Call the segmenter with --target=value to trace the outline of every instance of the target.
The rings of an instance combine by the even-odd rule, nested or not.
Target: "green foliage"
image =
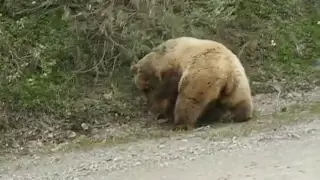
[[[54,109],[58,106],[63,105],[62,99],[70,96],[66,81],[70,75],[70,67],[74,60],[72,52],[76,42],[75,38],[71,32],[67,31],[68,24],[60,20],[61,12],[56,11],[43,15],[41,12],[16,19],[8,16],[2,16],[0,30],[1,34],[0,39],[0,57],[2,61],[0,64],[0,71],[4,72],[1,77],[1,94],[0,98],[4,101],[8,101],[14,104],[13,108],[26,108],[30,110],[45,110]]]
[[[319,20],[319,12],[320,6],[319,2],[315,1],[306,2],[301,0],[295,1],[268,1],[253,0],[249,1],[239,1],[237,15],[233,23],[236,28],[243,32],[241,39],[248,34],[260,40],[256,52],[245,56],[245,59],[250,62],[250,65],[258,70],[252,77],[253,80],[264,82],[271,80],[274,81],[281,81],[285,80],[289,87],[288,88],[305,84],[310,83],[312,72],[311,63],[320,56],[320,49],[319,43],[320,27],[317,23]]]

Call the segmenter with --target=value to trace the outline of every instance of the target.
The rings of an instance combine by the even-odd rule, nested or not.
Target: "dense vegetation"
[[[310,88],[313,84],[312,62],[320,56],[320,2],[316,0],[275,0],[271,1],[257,0],[229,0],[225,1],[213,0],[158,1],[144,0],[113,0],[109,1],[97,0],[84,1],[80,0],[64,1],[53,0],[41,1],[27,0],[23,1],[3,0],[0,9],[0,83],[0,100],[1,104],[0,121],[0,137],[4,139],[0,147],[9,146],[14,142],[41,138],[41,134],[58,130],[82,131],[81,122],[97,126],[116,121],[126,120],[141,116],[141,102],[136,97],[131,75],[128,67],[161,41],[172,37],[185,36],[213,39],[224,43],[246,63],[255,93],[262,93],[274,90],[272,83],[280,83],[283,88]],[[62,141],[64,136],[56,136],[55,141]]]

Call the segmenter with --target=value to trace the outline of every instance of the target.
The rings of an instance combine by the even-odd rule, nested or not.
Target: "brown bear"
[[[181,73],[181,77],[178,84],[178,93],[175,104],[174,111],[174,124],[185,124],[188,129],[193,129],[198,119],[204,112],[207,107],[213,102],[218,101],[227,106],[231,110],[234,115],[235,122],[242,122],[251,119],[253,114],[253,104],[251,94],[251,89],[244,69],[239,59],[226,47],[222,44],[215,41],[188,37],[181,37],[168,40],[161,44],[153,51],[148,54],[131,67],[131,71],[133,72],[136,86],[146,95],[147,99],[152,97],[152,92],[160,86],[162,82],[170,78],[171,74]]]

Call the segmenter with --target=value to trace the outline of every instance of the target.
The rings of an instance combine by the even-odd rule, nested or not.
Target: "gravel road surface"
[[[189,135],[183,138],[176,138],[156,140],[150,140],[120,145],[113,147],[97,149],[85,152],[73,152],[65,154],[60,154],[26,157],[19,158],[15,160],[7,162],[2,162],[0,168],[0,179],[6,180],[15,179],[46,179],[101,180],[105,179],[112,180],[147,180],[151,179],[156,180],[164,179],[171,180],[181,179],[188,180],[206,180],[219,179],[224,180],[255,179],[304,180],[302,179],[314,180],[318,179],[320,175],[320,122],[317,117],[310,122],[292,126],[284,127],[276,131],[261,133],[251,137],[241,138],[229,138],[218,141],[214,141]]]

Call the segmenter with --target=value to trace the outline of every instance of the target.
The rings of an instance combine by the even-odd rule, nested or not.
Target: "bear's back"
[[[218,66],[221,68],[225,68],[225,66],[229,66],[234,60],[234,54],[227,48],[222,44],[218,42],[210,40],[193,38],[194,37],[179,37],[179,38],[167,40],[167,41],[163,43],[163,46],[166,46],[166,56],[176,60],[179,63],[181,70],[189,68],[195,69],[214,68]]]

